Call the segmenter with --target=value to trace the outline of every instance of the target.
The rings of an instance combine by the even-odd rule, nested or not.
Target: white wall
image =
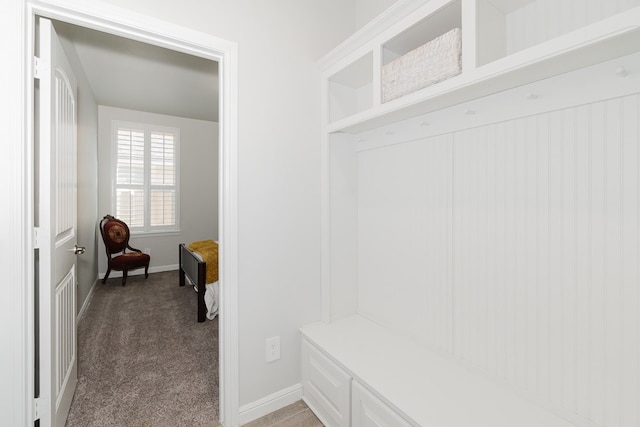
[[[399,0],[356,0],[356,27],[359,29],[374,19]]]
[[[130,241],[131,246],[143,250],[149,247],[151,256],[150,272],[178,268],[178,244],[197,240],[218,238],[218,124],[214,122],[162,115],[104,106],[99,106],[98,171],[99,180],[98,191],[99,199],[98,204],[99,220],[108,213],[113,214],[111,195],[112,189],[111,177],[112,169],[111,122],[116,120],[180,128],[180,232],[163,235],[146,236],[139,234],[133,234]],[[101,278],[106,271],[106,256],[102,241],[100,241],[99,270]],[[142,274],[144,270],[137,270],[130,274]],[[116,271],[109,277],[117,277]]]
[[[97,230],[98,206],[97,187],[98,189],[98,158],[97,154],[98,140],[98,107],[90,86],[72,43],[62,32],[58,31],[59,37],[76,77],[78,85],[77,92],[77,123],[78,127],[77,142],[77,176],[78,180],[77,198],[78,206],[77,219],[78,245],[86,247],[86,252],[77,258],[78,277],[77,298],[77,311],[81,309],[98,275],[98,258],[101,242],[99,242]]]

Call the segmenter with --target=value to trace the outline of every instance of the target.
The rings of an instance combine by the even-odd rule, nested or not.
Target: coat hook
[[[384,133],[387,135],[394,135],[394,132],[390,130],[388,130]]]
[[[425,127],[430,126],[430,123],[426,121],[422,121],[420,124],[420,126],[421,126]]]
[[[466,109],[464,113],[467,115],[473,115],[477,112],[474,110],[470,109]]]
[[[628,74],[628,73],[624,66],[620,66],[616,68],[616,75],[619,77],[623,78],[629,75]]]
[[[531,100],[537,99],[538,97],[538,95],[532,92],[528,92],[526,95],[526,99]]]

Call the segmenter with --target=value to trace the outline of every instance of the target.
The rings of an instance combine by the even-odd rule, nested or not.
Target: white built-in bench
[[[356,315],[327,324],[315,324],[302,329],[302,376],[304,400],[326,426],[387,426],[462,427],[569,427],[575,425],[513,393],[501,385],[443,356],[430,351],[416,343],[391,333],[386,329],[360,316]]]

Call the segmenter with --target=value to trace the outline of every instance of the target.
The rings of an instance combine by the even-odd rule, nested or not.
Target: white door
[[[76,220],[76,81],[51,22],[40,17],[36,26],[39,30],[37,52],[38,59],[35,66],[37,102],[36,138],[37,208],[36,228],[38,255],[37,260],[38,270],[37,291],[38,339],[37,360],[39,364],[36,410],[41,426],[64,426],[77,381],[76,332],[76,254],[83,251],[77,247]]]

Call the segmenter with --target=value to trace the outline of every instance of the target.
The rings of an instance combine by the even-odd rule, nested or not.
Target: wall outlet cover
[[[280,358],[280,337],[276,336],[266,339],[266,362],[272,362]]]

